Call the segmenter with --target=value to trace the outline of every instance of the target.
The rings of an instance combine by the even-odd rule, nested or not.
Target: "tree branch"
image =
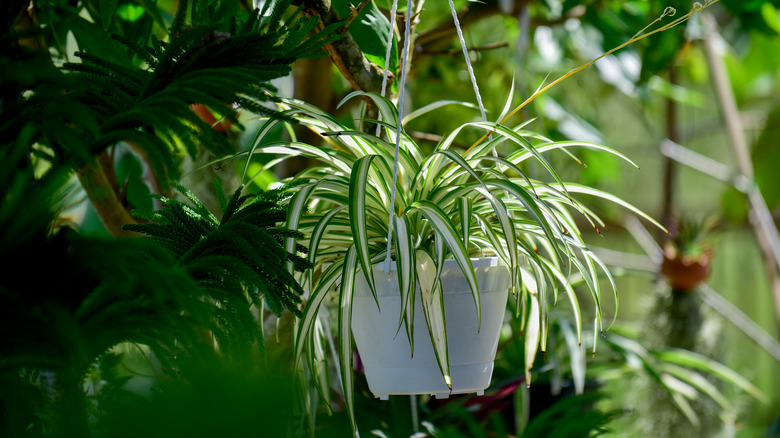
[[[439,51],[427,51],[423,49],[418,53],[425,55],[446,55],[451,56],[462,55],[462,50],[458,48],[454,49]],[[506,47],[508,46],[508,42],[499,42],[486,44],[482,46],[467,48],[468,51],[483,51]]]
[[[103,167],[108,159],[108,154],[104,151],[99,157],[88,162],[75,171],[78,178],[88,197],[105,227],[114,237],[131,237],[138,236],[138,234],[122,230],[122,225],[136,223],[135,219],[130,214],[120,200]]]
[[[447,20],[434,28],[419,35],[416,42],[417,47],[423,48],[424,51],[441,51],[445,47],[449,45],[452,38],[456,33],[456,29],[453,20]],[[505,13],[499,8],[498,1],[490,4],[482,3],[471,3],[458,14],[461,27],[465,28],[477,21],[490,16]],[[523,8],[536,0],[519,0],[514,2],[512,9],[507,15],[518,16]]]
[[[326,45],[331,58],[342,74],[355,89],[370,92],[380,92],[383,70],[367,60],[354,39],[349,33],[347,28],[343,27],[339,32],[343,34],[343,37]],[[333,9],[330,0],[303,0],[304,11],[311,15],[319,15],[322,27],[342,21]]]

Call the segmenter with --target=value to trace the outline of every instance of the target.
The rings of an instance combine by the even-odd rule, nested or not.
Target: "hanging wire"
[[[398,120],[396,129],[395,150],[392,186],[391,190],[390,207],[387,242],[387,250],[385,262],[385,273],[388,274],[390,270],[391,258],[391,245],[392,239],[394,207],[396,191],[396,186],[398,174],[398,165],[400,145],[402,130],[401,122],[403,113],[404,92],[406,77],[406,65],[408,60],[411,22],[412,0],[407,0],[407,10],[405,20],[405,28],[404,43],[401,67],[401,77],[399,85]],[[387,44],[391,44],[390,40]]]
[[[464,56],[467,68],[472,84],[483,121],[488,121],[478,86],[473,70],[465,41],[454,4],[453,0],[449,0],[449,3],[456,29],[462,49]]]
[[[395,25],[396,21],[395,18],[397,14],[397,0],[393,0],[390,15],[390,28],[387,43],[381,90],[381,95],[385,98],[387,86],[390,61],[394,39],[395,39]],[[376,136],[380,136],[382,125],[377,123],[376,130]],[[380,112],[378,115],[378,120],[382,122],[382,116]]]

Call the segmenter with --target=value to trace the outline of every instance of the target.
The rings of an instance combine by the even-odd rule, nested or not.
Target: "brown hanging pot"
[[[669,244],[665,246],[663,263],[661,265],[661,272],[675,291],[688,292],[693,290],[701,283],[707,280],[711,271],[711,261],[713,252],[711,248],[704,249],[701,254],[694,256],[680,253],[673,245]]]

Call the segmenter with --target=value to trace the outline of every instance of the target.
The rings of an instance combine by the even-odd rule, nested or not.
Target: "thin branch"
[[[740,121],[738,108],[724,62],[717,49],[716,36],[717,36],[715,20],[710,14],[704,14],[703,20],[707,34],[705,41],[705,50],[710,66],[714,85],[727,132],[730,139],[740,173],[748,180],[753,180],[753,168],[748,147]],[[751,213],[751,222],[762,253],[772,289],[776,315],[780,320],[780,268],[780,236],[765,201],[758,188],[752,182],[747,193],[752,208]]]
[[[436,51],[444,44],[448,45],[457,32],[453,20],[447,20],[440,25],[428,31],[421,33],[417,39],[416,47],[422,48],[423,51]],[[486,17],[504,13],[500,8],[497,2],[489,4],[472,2],[457,14],[461,25],[464,28]],[[537,0],[522,0],[520,1],[515,1],[508,15],[512,15],[517,16],[526,5]]]
[[[508,42],[496,42],[477,47],[467,48],[468,51],[483,51],[506,47],[508,46]],[[445,55],[452,56],[459,55],[463,52],[461,49],[454,49],[442,51],[427,51],[423,49],[419,54],[428,55]]]
[[[729,320],[750,338],[780,362],[780,343],[756,323],[752,319],[717,292],[706,284],[701,284],[698,288],[702,299],[705,303]]]

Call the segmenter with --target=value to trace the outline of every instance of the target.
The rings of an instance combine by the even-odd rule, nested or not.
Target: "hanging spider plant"
[[[611,195],[583,185],[563,182],[543,154],[549,151],[585,148],[603,151],[633,163],[617,151],[597,144],[573,141],[552,141],[525,129],[527,123],[512,128],[486,121],[465,123],[444,137],[428,155],[410,137],[402,133],[396,155],[397,110],[389,100],[372,93],[354,92],[344,99],[365,96],[378,105],[388,139],[348,128],[323,111],[299,101],[286,101],[284,114],[322,134],[326,142],[320,147],[294,142],[259,145],[261,139],[279,120],[268,121],[259,131],[250,155],[256,152],[308,157],[320,163],[297,174],[297,193],[290,199],[286,226],[304,234],[313,266],[306,279],[310,292],[297,333],[295,361],[308,354],[310,371],[318,370],[315,321],[328,293],[337,288],[339,301],[339,355],[347,407],[352,412],[352,346],[350,325],[356,277],[360,272],[379,306],[374,270],[383,268],[382,261],[394,260],[402,303],[398,328],[405,327],[409,343],[413,344],[415,293],[430,294],[422,301],[428,327],[443,377],[449,383],[446,325],[459,323],[444,318],[440,297],[440,275],[444,260],[453,258],[469,285],[477,318],[477,330],[482,323],[480,292],[471,256],[493,256],[508,269],[515,313],[524,320],[528,362],[525,366],[530,370],[537,347],[546,348],[548,308],[558,300],[560,290],[570,302],[578,339],[581,343],[582,316],[578,299],[567,281],[571,274],[581,274],[593,300],[595,333],[600,333],[602,292],[598,277],[601,270],[612,286],[611,298],[618,302],[612,279],[603,262],[586,247],[572,213],[582,215],[595,229],[604,225],[593,212],[574,199],[574,195],[593,195],[621,205],[661,227],[656,222],[632,206]],[[453,143],[463,129],[492,134],[466,151],[455,151]],[[549,176],[545,181],[529,179],[522,169],[528,160],[542,165]],[[441,102],[415,112],[415,116],[442,105]],[[290,239],[287,246],[291,251],[295,242]],[[434,269],[419,268],[433,263]]]

